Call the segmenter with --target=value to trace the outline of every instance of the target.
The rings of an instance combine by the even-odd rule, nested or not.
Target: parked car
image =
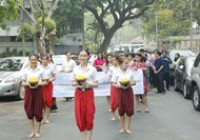
[[[193,98],[192,96],[193,105],[195,109],[196,110],[200,111],[200,52],[199,54],[196,58],[195,63],[194,61],[194,66],[193,66],[191,74],[192,80],[192,90]]]
[[[169,58],[173,61],[175,57],[175,54],[178,53],[181,55],[179,56],[185,57],[194,56],[198,55],[190,50],[171,50],[169,53]]]
[[[182,57],[174,73],[175,73],[175,80],[174,84],[175,90],[181,90],[183,93],[184,98],[190,98],[192,97],[191,82],[192,84],[191,74],[191,70],[193,66],[195,59],[195,57]]]
[[[189,50],[171,50],[169,53],[168,57],[173,61],[174,61],[175,55],[177,53],[179,53],[181,57],[188,57],[193,56],[194,58],[197,54]],[[170,77],[170,85],[174,86],[175,82],[175,72],[174,74],[176,66],[175,66],[173,62],[171,65],[170,63],[170,74],[171,72]]]
[[[28,65],[28,58],[26,57],[11,57],[9,58],[0,58],[0,97],[7,96],[14,96],[18,98],[19,99],[23,99],[24,97],[24,88],[21,84],[21,80],[22,74],[23,69]]]

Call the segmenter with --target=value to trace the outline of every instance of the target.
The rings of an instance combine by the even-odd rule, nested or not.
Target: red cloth
[[[118,88],[114,87],[111,83],[111,94],[110,99],[111,111],[114,112],[115,112],[116,108],[117,110],[118,104],[118,92],[119,92]]]
[[[132,66],[132,68],[137,68],[135,69],[142,68],[147,68],[147,67],[145,62],[137,63],[139,62],[134,62]],[[148,90],[148,86],[144,72],[143,73],[143,81],[144,87],[144,91],[146,94]]]
[[[134,98],[132,89],[131,87],[127,89],[119,89],[118,98],[118,111],[120,116],[122,116],[126,113],[129,117],[133,115],[134,113]]]
[[[30,89],[29,87],[25,87],[25,92],[24,103],[24,107],[26,114],[28,118],[29,119],[33,119],[35,117],[38,122],[41,122],[43,118],[43,109],[44,105],[43,100],[42,87],[38,87],[37,89]]]
[[[94,97],[94,93],[93,89],[85,91],[83,91],[76,89],[75,92],[75,112],[76,122],[79,129],[82,132],[86,130],[92,130],[93,128],[93,123],[95,111],[95,104]]]
[[[52,105],[53,88],[53,84],[51,83],[50,83],[47,85],[43,86],[43,97],[45,105],[47,105],[50,109]]]

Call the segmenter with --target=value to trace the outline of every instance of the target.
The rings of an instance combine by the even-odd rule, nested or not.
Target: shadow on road
[[[12,102],[21,101],[17,99],[16,98],[16,97],[0,97],[0,102]]]

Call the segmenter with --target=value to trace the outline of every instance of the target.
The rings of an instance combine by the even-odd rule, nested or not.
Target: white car
[[[181,54],[179,55],[183,57],[188,57],[192,56],[193,57],[197,55],[197,54],[193,52],[190,50],[171,50],[169,53],[169,58],[172,60],[174,60],[176,52],[177,53]]]
[[[24,97],[24,88],[21,84],[21,80],[22,74],[23,69],[28,65],[28,57],[10,57],[8,58],[0,58],[0,97],[5,96],[15,96],[19,99],[23,99]]]

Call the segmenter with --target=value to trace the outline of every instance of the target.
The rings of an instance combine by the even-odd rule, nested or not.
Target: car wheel
[[[25,93],[24,86],[23,87],[20,83],[20,85],[17,98],[21,100],[25,99],[24,98]]]
[[[193,105],[195,109],[196,110],[200,111],[200,94],[199,90],[197,86],[196,85],[193,89]]]
[[[174,90],[177,91],[179,90],[177,86],[177,82],[175,78],[174,83]]]
[[[190,98],[189,97],[188,93],[187,92],[187,87],[185,83],[183,85],[183,97],[186,99]]]

